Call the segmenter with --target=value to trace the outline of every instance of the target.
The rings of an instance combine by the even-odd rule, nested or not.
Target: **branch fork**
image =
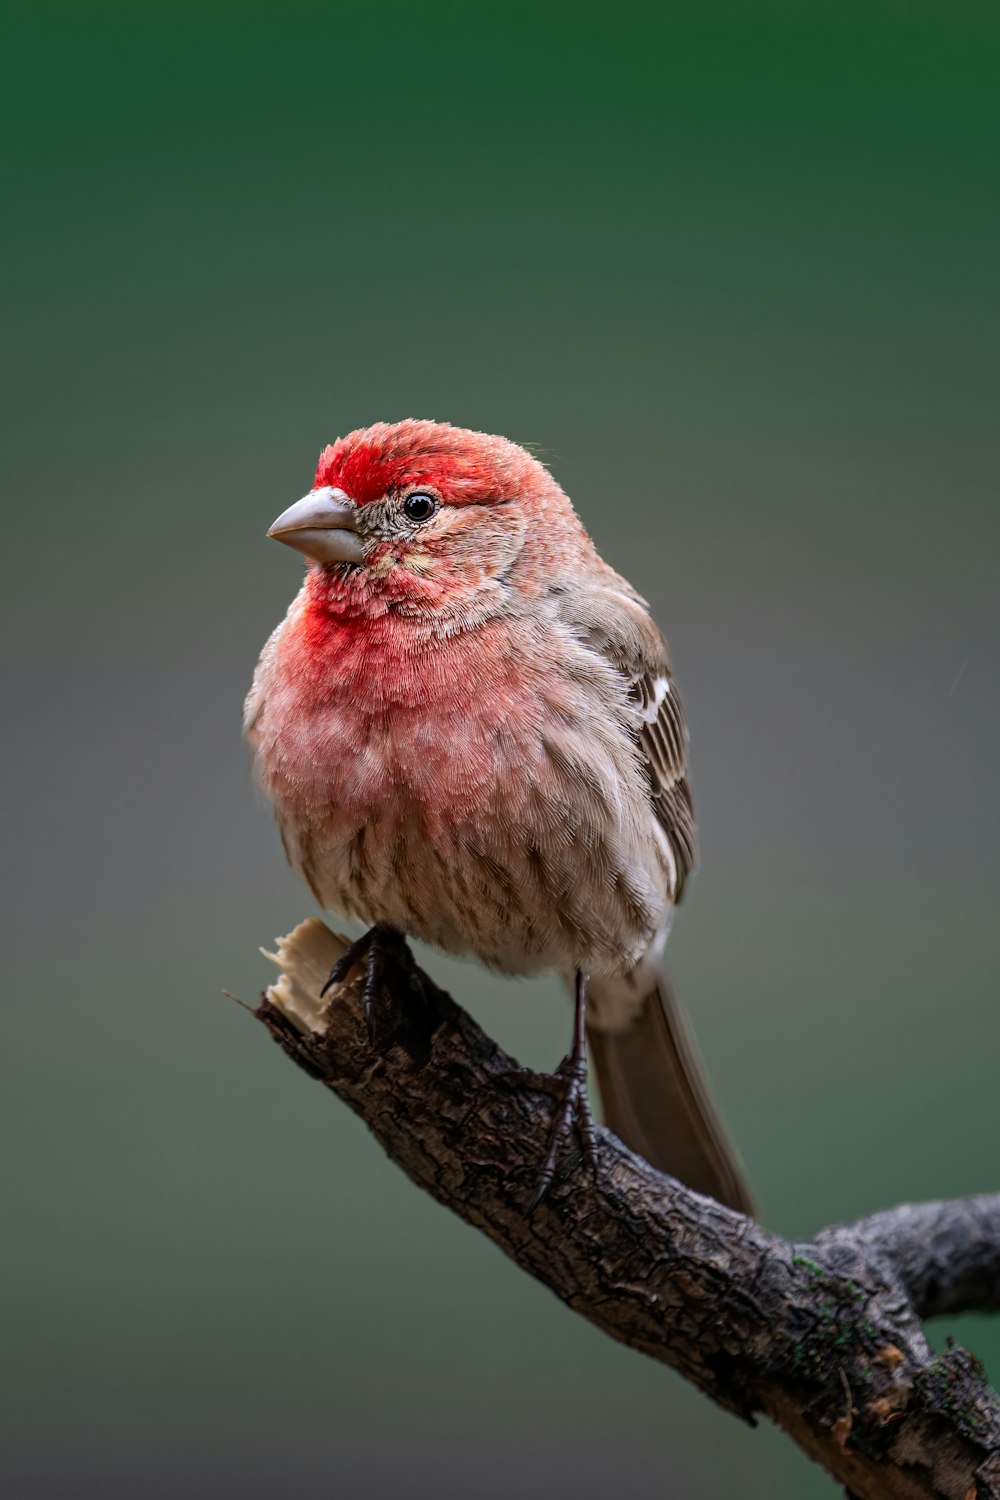
[[[574,1149],[566,1150],[549,1193],[533,1213],[528,1210],[552,1126],[553,1100],[509,1079],[518,1066],[425,974],[381,999],[400,1022],[373,1047],[369,1039],[361,974],[320,999],[328,974],[350,944],[312,918],[279,941],[271,958],[280,971],[255,1013],[294,1062],[352,1107],[409,1178],[483,1233],[572,1308],[610,1336],[672,1367],[724,1408],[748,1421],[765,1414],[860,1500],[1000,1500],[1000,1403],[974,1356],[957,1347],[935,1357],[922,1331],[923,1318],[971,1309],[1000,1309],[1000,1194],[900,1207],[822,1231],[809,1243],[795,1244],[655,1171],[601,1126],[595,1129],[596,1173]],[[383,983],[400,982],[393,968]]]

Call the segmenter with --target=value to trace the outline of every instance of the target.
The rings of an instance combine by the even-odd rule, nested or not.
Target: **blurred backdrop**
[[[1000,12],[972,4],[420,4],[33,3],[9,6],[3,55],[5,426],[3,1046],[3,1464],[18,1498],[504,1496],[829,1497],[834,1487],[772,1431],[741,1429],[663,1369],[609,1343],[408,1184],[344,1108],[303,1079],[221,989],[253,1002],[269,974],[256,949],[312,910],[250,785],[239,732],[241,702],[259,647],[298,585],[299,560],[262,536],[275,514],[308,488],[320,446],[369,420],[428,415],[538,444],[608,558],[648,596],[670,639],[690,718],[704,861],[675,927],[670,961],[770,1225],[793,1236],[904,1199],[997,1189],[1000,632],[998,495]],[[565,1046],[567,1010],[554,984],[510,982],[425,954],[427,965],[524,1061],[552,1066]],[[1000,1376],[998,1326],[970,1318],[934,1331],[956,1333]]]

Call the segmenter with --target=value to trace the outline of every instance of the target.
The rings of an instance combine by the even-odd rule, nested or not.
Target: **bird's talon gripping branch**
[[[586,976],[578,971],[575,984],[574,1031],[571,1049],[551,1075],[541,1075],[526,1069],[518,1069],[507,1075],[507,1081],[513,1084],[520,1083],[557,1099],[559,1103],[549,1137],[547,1150],[528,1209],[529,1214],[534,1212],[549,1191],[555,1178],[560,1151],[575,1133],[584,1161],[594,1176],[597,1171],[597,1145],[588,1097],[585,1019]]]
[[[592,1174],[596,1176],[598,1163],[596,1134],[589,1106],[586,1069],[569,1053],[552,1074],[542,1074],[527,1068],[512,1069],[502,1075],[501,1082],[506,1086],[543,1094],[558,1101],[559,1107],[550,1132],[546,1158],[539,1175],[531,1205],[533,1210],[546,1194],[553,1181],[560,1147],[574,1130],[582,1153]]]
[[[567,1070],[563,1094],[549,1138],[547,1153],[539,1173],[528,1209],[529,1214],[534,1212],[546,1196],[555,1179],[559,1156],[571,1135],[575,1133],[583,1158],[593,1176],[597,1173],[596,1139],[589,1106],[585,1073],[582,1078],[574,1071],[571,1075]]]
[[[333,966],[320,992],[321,1000],[326,997],[330,989],[345,982],[350,972],[362,959],[366,958],[373,938],[375,928],[372,928],[349,946]]]
[[[386,984],[387,970],[392,967],[412,977],[416,972],[412,955],[403,935],[385,924],[376,924],[349,947],[333,967],[321,991],[321,998],[325,997],[331,988],[344,982],[354,968],[363,962],[365,966],[362,998],[369,1042],[373,1047],[378,1039],[379,1029],[375,1006],[388,995],[396,992]],[[398,1016],[388,1030],[394,1034],[398,1024]]]

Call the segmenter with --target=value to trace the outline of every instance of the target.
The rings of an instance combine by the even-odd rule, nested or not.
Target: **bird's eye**
[[[403,506],[403,510],[409,519],[416,522],[421,522],[430,518],[436,510],[438,502],[435,497],[427,493],[417,491],[408,495]]]

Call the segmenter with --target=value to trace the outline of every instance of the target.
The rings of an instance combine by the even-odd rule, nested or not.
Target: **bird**
[[[532,1075],[557,1102],[530,1209],[547,1196],[574,1133],[583,1155],[594,1161],[594,1136],[587,1095],[588,1041],[607,1126],[653,1167],[745,1214],[754,1208],[738,1156],[720,1121],[685,1021],[661,963],[671,921],[696,861],[696,833],[688,766],[688,732],[665,641],[641,595],[601,557],[563,488],[533,452],[503,437],[423,419],[360,427],[322,449],[311,490],[279,515],[266,533],[307,560],[301,588],[263,648],[245,704],[244,731],[257,779],[275,813],[287,858],[324,910],[367,927],[330,973],[329,990],[360,967],[369,1025],[387,967],[407,962],[407,937],[511,975],[560,973],[574,995],[571,1050],[552,1075]]]

